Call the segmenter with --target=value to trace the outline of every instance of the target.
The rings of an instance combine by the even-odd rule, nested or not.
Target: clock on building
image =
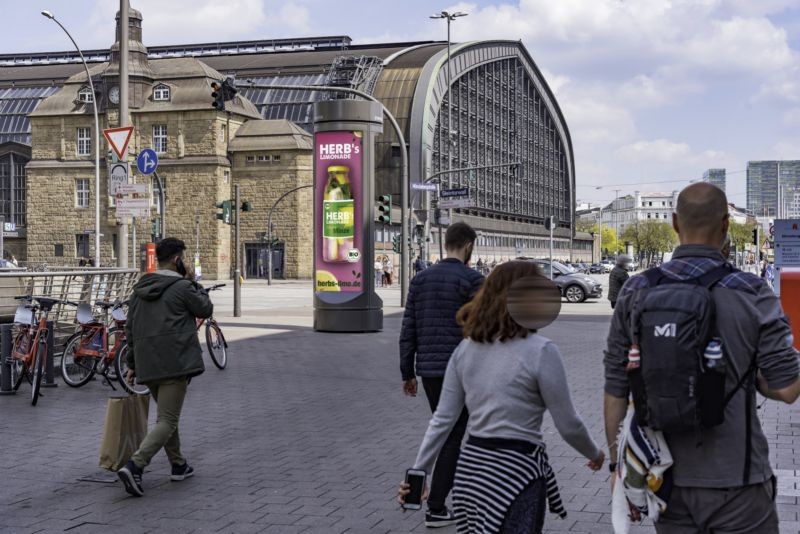
[[[108,94],[109,100],[114,104],[119,104],[120,98],[120,88],[117,86],[112,86],[109,91]]]

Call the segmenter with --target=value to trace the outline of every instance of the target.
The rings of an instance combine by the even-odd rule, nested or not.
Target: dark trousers
[[[547,486],[545,478],[538,478],[531,481],[515,499],[507,511],[501,529],[501,534],[538,534],[542,532],[547,506],[546,500]]]
[[[445,501],[453,486],[457,464],[459,457],[462,443],[466,430],[468,419],[466,407],[460,415],[450,434],[444,444],[438,456],[430,483],[430,488],[428,500],[428,509],[434,511],[441,511],[445,506]],[[432,413],[437,409],[443,386],[444,377],[422,377],[422,384],[429,402]]]

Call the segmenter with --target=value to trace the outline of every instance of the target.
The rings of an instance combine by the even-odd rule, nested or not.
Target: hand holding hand
[[[589,467],[592,471],[596,471],[600,470],[603,466],[605,459],[605,454],[601,449],[599,456],[595,459],[587,462],[587,467]]]
[[[412,378],[403,382],[403,391],[406,396],[410,396],[414,397],[417,395],[418,387],[416,378]]]

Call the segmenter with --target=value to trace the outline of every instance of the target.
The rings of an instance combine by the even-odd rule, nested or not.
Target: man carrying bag
[[[130,369],[127,380],[147,384],[157,405],[157,421],[126,465],[117,472],[128,493],[135,496],[143,496],[142,475],[144,469],[159,450],[164,448],[172,467],[171,480],[180,481],[193,475],[193,469],[181,454],[178,425],[189,379],[204,372],[202,353],[197,334],[195,318],[207,318],[212,315],[213,306],[207,295],[193,280],[193,274],[187,270],[183,262],[183,254],[186,247],[182,240],[167,238],[160,242],[156,248],[159,269],[155,273],[143,275],[135,287],[130,301],[126,332],[129,349],[127,362]]]

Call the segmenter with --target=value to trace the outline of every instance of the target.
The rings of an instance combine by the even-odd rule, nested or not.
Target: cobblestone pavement
[[[191,384],[181,424],[184,452],[198,472],[194,478],[181,483],[170,483],[167,458],[160,452],[144,476],[146,495],[141,499],[129,498],[111,475],[96,467],[108,388],[96,381],[79,390],[60,385],[45,391],[37,407],[30,407],[27,388],[16,396],[0,397],[0,533],[64,532],[141,533],[150,532],[397,533],[424,532],[423,513],[401,513],[394,501],[396,486],[413,460],[430,416],[425,398],[405,398],[401,392],[397,359],[398,314],[388,316],[383,333],[354,335],[313,333],[307,308],[255,310],[242,319],[220,318],[232,341],[228,368],[222,372],[211,366]],[[564,444],[548,419],[545,428],[549,450],[569,513],[567,521],[548,516],[546,532],[611,533],[607,473],[590,474],[583,461]],[[596,439],[602,440],[601,401],[601,349],[609,317],[564,317],[544,332],[562,347],[576,404]],[[781,470],[779,505],[784,533],[798,533],[798,521],[800,418],[797,410],[769,402],[762,415],[771,444],[773,465]],[[652,527],[642,526],[633,532],[653,532]]]

